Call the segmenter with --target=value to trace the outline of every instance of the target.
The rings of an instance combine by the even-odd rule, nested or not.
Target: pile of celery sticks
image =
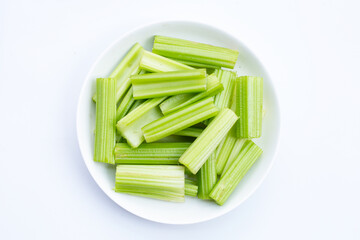
[[[244,176],[262,153],[262,149],[250,139],[261,137],[263,108],[263,81],[262,77],[246,76],[237,76],[236,72],[224,69],[233,69],[239,54],[236,50],[164,36],[155,36],[152,52],[145,50],[137,43],[131,48],[108,78],[96,78],[96,94],[92,97],[96,104],[96,120],[94,161],[116,165],[115,191],[135,195],[183,203],[185,195],[196,196],[201,199],[210,199],[220,205],[224,204]]]

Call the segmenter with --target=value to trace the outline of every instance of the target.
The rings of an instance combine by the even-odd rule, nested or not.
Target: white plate
[[[185,224],[196,223],[212,219],[225,214],[241,204],[256,190],[270,170],[276,152],[279,134],[280,121],[278,104],[272,83],[269,76],[260,62],[243,43],[229,34],[211,26],[192,22],[173,21],[153,24],[139,28],[124,35],[103,52],[92,67],[84,82],[79,99],[77,115],[77,126],[78,140],[83,158],[92,176],[101,189],[114,201],[120,206],[139,217],[158,222],[172,224]],[[114,167],[93,161],[95,117],[95,104],[90,100],[95,91],[95,78],[108,76],[124,55],[137,41],[146,49],[151,50],[153,38],[156,34],[182,38],[239,50],[240,54],[238,61],[234,69],[241,75],[255,75],[264,77],[264,105],[266,112],[263,122],[263,137],[254,141],[262,148],[264,153],[240,183],[228,200],[223,206],[219,206],[212,202],[186,196],[186,203],[174,203],[117,193],[113,191],[115,175]]]

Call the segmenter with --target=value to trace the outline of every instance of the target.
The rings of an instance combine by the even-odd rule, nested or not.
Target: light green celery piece
[[[163,102],[160,106],[160,108],[164,115],[166,115],[179,109],[189,105],[202,99],[207,97],[211,97],[217,94],[223,90],[223,86],[219,81],[215,75],[216,74],[212,74],[207,77],[207,87],[206,91],[200,93],[194,94],[195,93],[189,94],[181,94],[170,97]]]
[[[208,64],[201,63],[188,61],[184,60],[175,59],[169,58],[170,59],[186,65],[196,68],[204,68],[217,69],[221,67],[217,66],[216,66]]]
[[[198,187],[196,182],[189,179],[185,179],[185,195],[196,197],[198,192]]]
[[[167,72],[155,73],[151,73],[139,75],[134,75],[130,78],[132,83],[133,89],[133,97],[136,99],[142,99],[159,97],[175,95],[187,93],[194,93],[201,92],[205,91],[207,86],[206,71],[205,69],[196,69],[192,70],[187,70]]]
[[[217,183],[211,192],[210,196],[217,204],[222,205],[224,204],[239,183],[252,166],[262,153],[262,149],[250,140],[247,140],[241,152],[234,161],[229,168]]]
[[[95,138],[95,142],[94,161],[107,163],[111,164],[115,164],[113,150],[115,145],[116,135],[115,122],[116,124],[116,111],[115,92],[116,84],[115,79],[111,78],[96,78],[96,87],[98,94],[97,99],[98,101],[96,105],[96,121]]]
[[[116,119],[118,121],[126,115],[129,111],[135,100],[132,95],[133,93],[133,89],[131,86],[130,88],[122,100],[117,110]]]
[[[244,145],[247,140],[248,139],[236,139],[236,140],[230,153],[223,169],[221,173],[218,174],[223,175],[224,175],[236,158],[240,153]]]
[[[173,134],[189,127],[204,120],[217,115],[218,109],[214,106],[212,98],[206,98],[186,107],[153,121],[142,128],[143,132],[146,142],[153,142],[165,137]]]
[[[216,67],[234,68],[239,54],[238,50],[233,50],[228,48],[220,47],[207,44],[190,41],[171,37],[161,36],[157,35],[154,39],[154,42],[152,51],[160,55],[171,58],[189,62],[198,63],[209,65]]]
[[[174,135],[182,136],[195,137],[195,138],[199,136],[200,136],[201,132],[202,134],[203,129],[194,127],[191,127],[187,128],[178,132],[174,133]]]
[[[117,143],[115,147],[115,164],[135,164],[152,165],[156,164],[159,165],[174,164],[178,164],[178,160],[180,157],[190,145],[192,143],[185,142],[171,143],[147,143],[141,144],[138,148],[134,148],[130,147],[127,143]]]
[[[197,175],[198,177],[198,188],[199,186],[198,193],[198,198],[203,199],[210,199],[209,194],[212,189],[216,183],[217,179],[215,154],[211,154],[209,158],[203,165],[200,169]]]
[[[241,76],[236,79],[236,113],[239,117],[239,120],[237,124],[237,138],[257,138],[261,137],[262,129],[263,102],[263,78],[259,77],[247,76]]]
[[[135,100],[131,107],[132,108],[130,108],[128,113],[132,112],[132,111],[142,104],[146,101],[145,99],[141,99],[139,100]]]
[[[144,137],[141,128],[146,125],[163,116],[158,106],[166,97],[161,98],[157,98],[149,99],[137,107],[123,118],[119,120],[116,126],[120,134],[125,138],[126,138],[128,143],[134,148],[138,147],[144,140]]]
[[[210,156],[215,150],[237,120],[238,118],[234,112],[227,108],[223,108],[220,112],[208,126],[201,134],[191,145],[180,158],[179,162],[184,165],[194,174],[196,174]]]
[[[216,156],[216,171],[218,175],[222,175],[221,174],[230,155],[237,139],[235,134],[234,127],[229,131],[229,132],[225,138],[222,142],[223,143],[218,149],[220,150],[216,151],[219,153]]]
[[[193,69],[195,69],[191,67],[186,65],[167,58],[151,52],[144,50],[140,63],[140,68],[149,72],[166,72],[177,71]]]
[[[184,166],[166,165],[117,165],[116,169],[115,184],[115,191],[128,194],[146,197],[175,202],[184,202],[185,189]]]
[[[109,77],[112,78],[116,79],[116,102],[119,102],[126,93],[131,84],[129,77],[132,75],[137,74],[140,72],[140,61],[142,57],[143,51],[144,51],[142,47],[139,43],[136,43],[129,51],[126,55],[121,61],[115,69],[110,75]],[[93,100],[96,101],[96,93],[93,97]]]

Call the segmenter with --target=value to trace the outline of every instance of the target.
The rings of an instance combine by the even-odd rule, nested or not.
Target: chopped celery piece
[[[198,198],[203,199],[210,199],[209,194],[216,183],[217,179],[216,166],[215,168],[216,162],[216,161],[214,153],[212,154],[211,154],[209,158],[203,165],[200,169],[197,175],[198,177],[198,188],[199,186],[198,193]]]
[[[215,67],[219,67],[234,68],[239,54],[238,50],[234,50],[222,47],[215,46],[207,44],[190,41],[176,38],[161,36],[158,35],[154,37],[153,52],[166,57],[187,61],[190,66],[189,62],[199,63],[204,64],[210,65]]]
[[[116,119],[118,121],[126,115],[129,111],[135,100],[134,99],[132,95],[133,93],[133,89],[131,86],[130,88],[122,100],[117,110]]]
[[[153,122],[153,121],[162,117],[162,114],[158,106],[166,97],[161,98],[157,98],[149,99],[140,105],[119,121],[116,126],[118,130],[123,137],[127,139],[127,141],[132,147],[136,148],[144,141],[144,137],[141,128],[149,123]]]
[[[115,186],[115,191],[134,195],[158,199],[167,201],[178,202],[184,202],[185,187],[184,168],[183,166],[155,165],[117,165],[116,169]]]
[[[198,101],[203,98],[210,97],[215,95],[223,90],[223,86],[219,81],[215,75],[216,74],[212,74],[207,77],[207,87],[206,91],[196,94],[181,94],[173,96],[165,100],[160,106],[160,108],[164,115],[166,115],[179,109]]]
[[[174,135],[182,136],[195,137],[195,138],[199,136],[202,133],[203,129],[194,127],[191,127],[187,128],[178,132],[174,133]]]
[[[259,77],[247,76],[241,76],[236,79],[236,113],[239,117],[239,120],[237,124],[237,138],[260,138],[262,131],[263,97],[263,78]]]
[[[198,187],[195,181],[193,181],[189,179],[185,179],[185,195],[196,197],[198,192]]]
[[[221,173],[218,174],[223,175],[224,175],[231,165],[232,163],[236,158],[239,154],[243,147],[246,141],[246,139],[236,139],[236,140],[230,153],[223,169]]]
[[[116,131],[115,127],[116,119],[116,104],[115,95],[116,83],[114,78],[97,78],[96,83],[96,89],[98,93],[97,97],[96,112],[96,118],[95,141],[94,161],[107,163],[114,164],[114,157],[113,150],[115,145]]]
[[[171,135],[166,137],[165,137],[159,140],[154,142],[155,143],[173,143],[182,142],[186,142],[190,143],[194,141],[194,138],[183,136],[175,135]]]
[[[194,125],[195,124],[214,116],[218,113],[218,109],[214,106],[212,98],[206,98],[191,105],[187,106],[172,113],[162,117],[148,124],[142,128],[143,132],[146,142],[153,142],[170,135]]]
[[[148,51],[144,50],[140,63],[140,68],[149,72],[167,72],[194,69],[191,67],[175,61],[156,54]]]
[[[201,63],[188,61],[184,60],[174,59],[172,58],[168,58],[170,59],[186,65],[196,68],[204,68],[217,69],[221,67],[217,66],[216,66],[208,64]]]
[[[222,142],[223,143],[222,145],[218,147],[217,151],[216,160],[216,171],[218,175],[222,175],[220,174],[222,173],[226,163],[231,153],[235,143],[237,139],[235,134],[234,127],[229,131],[229,132]]]
[[[132,148],[126,143],[120,143],[116,144],[115,149],[115,164],[142,164],[146,165],[157,164],[161,165],[170,164],[178,164],[178,160],[180,157],[190,145],[191,143],[184,142],[172,143],[169,142],[165,143],[146,143],[142,144],[137,148]]]
[[[179,162],[187,167],[192,173],[196,174],[205,162],[215,150],[234,124],[238,118],[234,112],[227,108],[223,108],[220,112],[209,125],[201,134],[191,145],[180,158]]]
[[[247,140],[245,143],[243,148],[240,153],[225,173],[220,179],[212,190],[209,196],[214,200],[215,200],[217,204],[222,205],[224,204],[234,190],[238,184],[248,171],[254,163],[260,156],[263,150],[250,140]]]
[[[151,73],[139,75],[135,75],[130,78],[133,86],[133,97],[136,99],[140,99],[160,97],[167,96],[175,95],[187,93],[192,93],[205,91],[207,86],[206,73],[206,69],[195,69],[193,70],[187,70],[167,72],[155,73]]]
[[[129,113],[131,112],[147,100],[143,99],[139,99],[141,100],[135,100],[133,104],[129,110],[128,114]]]

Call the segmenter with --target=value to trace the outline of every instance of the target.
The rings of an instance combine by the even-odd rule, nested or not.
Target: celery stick
[[[189,180],[190,179],[185,179],[185,195],[196,197],[198,192],[198,187],[195,181]]]
[[[153,48],[153,52],[166,57],[187,61],[190,66],[189,62],[205,64],[210,65],[215,67],[219,67],[234,68],[239,54],[240,53],[236,50],[215,46],[207,44],[190,41],[176,38],[161,36],[156,35],[154,41]]]
[[[115,186],[115,191],[134,195],[158,199],[167,201],[178,202],[184,202],[185,189],[184,166],[154,165],[117,165],[116,169]]]
[[[116,119],[116,108],[115,95],[116,83],[114,78],[97,78],[96,83],[96,87],[98,94],[97,99],[98,101],[96,105],[96,120],[94,161],[107,163],[114,164],[114,159],[113,150],[115,145],[116,131],[115,127]]]
[[[199,136],[200,136],[201,132],[202,134],[203,129],[194,127],[191,127],[187,128],[178,132],[174,133],[174,135],[182,136],[195,137],[195,138]]]
[[[216,164],[215,153],[211,154],[209,158],[203,165],[200,169],[197,175],[198,177],[198,188],[199,186],[198,193],[198,198],[203,199],[210,199],[209,194],[212,189],[216,183],[217,179],[216,169],[215,164]]]
[[[222,205],[224,204],[234,190],[238,184],[248,171],[257,159],[259,158],[262,153],[262,149],[250,140],[247,140],[245,143],[243,148],[241,152],[231,165],[212,190],[209,196],[216,201],[217,204]]]
[[[133,93],[133,89],[131,86],[130,88],[122,100],[117,110],[117,114],[116,119],[118,121],[126,115],[129,111],[135,100],[132,95]]]
[[[224,175],[231,165],[232,163],[236,158],[239,154],[243,147],[246,141],[246,139],[236,139],[226,162],[224,167],[220,173],[218,174],[220,175]]]
[[[143,164],[145,165],[156,164],[162,165],[163,164],[178,164],[178,160],[180,157],[190,145],[192,143],[185,142],[171,143],[146,143],[142,144],[137,148],[132,148],[126,143],[117,143],[115,147],[115,164]]]
[[[260,77],[245,76],[241,76],[236,79],[236,114],[240,117],[237,126],[237,138],[260,138],[262,130],[263,98],[263,79]]]
[[[164,115],[166,115],[179,109],[189,105],[200,100],[204,98],[213,96],[222,91],[223,87],[215,75],[216,74],[212,74],[208,76],[207,81],[207,87],[206,91],[196,94],[181,94],[173,96],[165,100],[160,106],[160,108]]]
[[[218,109],[214,106],[212,98],[206,98],[186,107],[165,116],[161,118],[150,123],[142,128],[143,132],[146,142],[153,142],[170,135],[187,128],[197,123],[214,116],[218,113]]]
[[[218,147],[217,151],[216,160],[216,171],[218,175],[222,175],[221,174],[230,155],[237,139],[235,134],[234,127],[233,127],[229,132],[222,142],[223,143],[222,145]]]
[[[143,142],[144,138],[142,133],[141,128],[149,123],[153,122],[153,121],[162,117],[162,114],[158,106],[166,97],[162,97],[164,98],[159,98],[149,99],[140,105],[119,121],[116,126],[121,135],[126,138],[128,142],[131,146],[135,148],[139,146]]]
[[[136,99],[140,99],[160,97],[167,96],[175,95],[187,93],[192,93],[205,91],[207,86],[206,73],[206,69],[195,69],[193,70],[186,70],[169,72],[161,73],[151,73],[140,75],[135,75],[130,78],[133,86],[133,97]]]
[[[144,50],[140,63],[140,68],[149,72],[167,72],[194,69],[191,67],[183,64],[167,58],[161,56],[151,52]]]
[[[146,101],[145,99],[141,99],[139,100],[135,100],[133,104],[129,110],[128,113],[132,112],[132,111],[142,104]]]
[[[170,59],[186,65],[196,68],[204,68],[217,69],[221,67],[217,66],[216,66],[208,64],[201,63],[188,61],[184,60],[169,58]]]
[[[180,158],[179,162],[187,167],[192,173],[196,174],[205,162],[215,150],[234,124],[238,118],[234,112],[227,108],[223,108],[220,112],[209,125],[201,134],[191,145]]]

